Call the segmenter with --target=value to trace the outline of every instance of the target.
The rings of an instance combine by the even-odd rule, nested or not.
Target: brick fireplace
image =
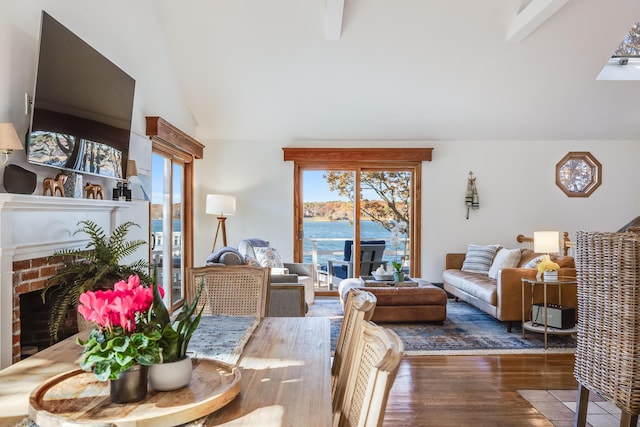
[[[91,219],[109,233],[117,224],[129,220],[141,225],[141,229],[132,233],[131,238],[148,240],[148,202],[141,201],[127,202],[87,199],[80,199],[0,193],[0,368],[6,367],[20,359],[21,349],[21,330],[28,329],[32,342],[47,340],[42,335],[42,318],[46,316],[37,307],[28,309],[28,316],[23,313],[23,321],[21,322],[20,301],[29,299],[32,303],[39,296],[47,278],[54,273],[56,266],[48,264],[48,258],[54,251],[65,248],[84,248],[88,241],[85,235],[81,234],[74,235],[80,220]],[[135,260],[145,256],[136,254]],[[46,317],[43,323],[46,331]]]

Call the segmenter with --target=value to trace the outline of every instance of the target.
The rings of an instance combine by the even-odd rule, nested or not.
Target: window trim
[[[183,225],[182,236],[183,240],[182,261],[184,270],[193,266],[194,252],[194,196],[193,192],[194,174],[194,160],[203,158],[204,145],[160,117],[156,116],[146,116],[146,135],[150,137],[152,142],[152,151],[168,157],[173,161],[183,165]],[[148,207],[151,209],[151,202]]]
[[[433,148],[367,148],[363,149],[353,148],[283,148],[285,161],[294,161],[294,212],[293,237],[294,258],[295,262],[302,262],[303,256],[303,209],[301,197],[301,191],[302,175],[304,170],[312,170],[347,169],[356,171],[356,188],[359,193],[359,177],[362,170],[381,168],[386,169],[411,169],[413,177],[412,182],[412,191],[413,197],[411,211],[414,226],[410,227],[412,260],[418,260],[418,262],[412,262],[410,274],[414,277],[420,277],[421,266],[421,175],[422,161],[431,161]],[[354,209],[359,212],[360,202],[356,197]],[[357,237],[360,233],[359,222],[356,222],[357,226],[354,232]],[[356,247],[356,253],[360,249]]]

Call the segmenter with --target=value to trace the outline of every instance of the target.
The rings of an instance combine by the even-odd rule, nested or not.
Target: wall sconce
[[[0,123],[0,154],[4,154],[4,158],[0,162],[0,166],[5,164],[8,160],[8,155],[14,151],[23,149],[22,145],[14,127],[12,123]]]
[[[206,201],[206,214],[213,214],[217,215],[218,223],[213,243],[212,252],[216,249],[215,248],[219,232],[222,231],[223,246],[227,246],[226,229],[225,224],[226,216],[234,215],[236,211],[236,196],[222,195],[208,194]]]

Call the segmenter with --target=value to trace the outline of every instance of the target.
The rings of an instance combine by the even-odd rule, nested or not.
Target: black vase
[[[120,374],[118,380],[110,380],[110,398],[112,403],[130,403],[137,402],[144,399],[147,393],[148,371],[148,366],[140,365],[134,365],[132,368]]]

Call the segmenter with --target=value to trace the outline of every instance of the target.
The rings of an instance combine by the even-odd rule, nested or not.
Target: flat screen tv
[[[48,14],[42,11],[39,51],[30,130],[27,139],[27,156],[30,163],[118,179],[125,177],[129,149],[130,133],[135,87],[135,80],[104,56]]]

